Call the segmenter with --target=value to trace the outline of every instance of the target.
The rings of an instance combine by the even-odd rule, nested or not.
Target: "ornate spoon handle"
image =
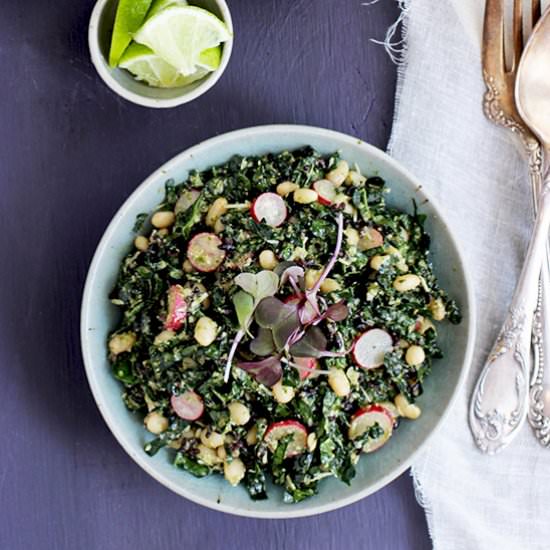
[[[547,259],[543,265],[539,287],[539,298],[533,324],[534,367],[532,377],[532,384],[529,397],[529,405],[528,418],[537,439],[544,446],[550,446],[550,371],[547,367],[546,363],[549,356],[548,349],[550,341],[547,337],[550,330],[550,275],[548,263],[550,259],[547,249]]]
[[[476,443],[483,452],[494,454],[509,444],[518,432],[526,417],[529,396],[530,356],[531,333],[534,313],[537,305],[539,275],[545,254],[550,224],[550,178],[546,177],[538,201],[539,208],[525,261],[506,320],[475,387],[470,408],[470,425]]]

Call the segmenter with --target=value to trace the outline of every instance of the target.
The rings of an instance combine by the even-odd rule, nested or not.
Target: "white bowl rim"
[[[184,92],[180,95],[172,98],[155,98],[143,96],[128,89],[119,83],[113,76],[110,69],[106,64],[100,48],[97,34],[100,18],[106,5],[110,0],[97,0],[92,11],[88,28],[88,44],[92,62],[97,72],[105,84],[116,94],[133,103],[141,106],[153,108],[170,108],[180,106],[197,98],[205,93],[216,84],[224,72],[231,56],[234,39],[234,30],[230,10],[225,0],[215,0],[221,10],[223,19],[231,34],[231,38],[224,43],[220,66],[210,74],[207,78],[191,91]]]
[[[306,125],[274,124],[250,127],[228,132],[201,142],[187,149],[173,157],[154,172],[137,187],[126,200],[111,220],[97,247],[90,265],[84,288],[81,315],[81,346],[88,382],[97,405],[107,425],[119,443],[135,462],[156,480],[171,490],[189,500],[208,508],[238,516],[268,519],[285,519],[311,516],[335,510],[354,503],[374,493],[401,475],[414,462],[414,458],[424,449],[428,442],[439,429],[452,408],[464,384],[471,364],[476,334],[475,301],[471,279],[467,271],[463,269],[468,305],[468,338],[463,363],[455,389],[441,416],[432,430],[415,450],[393,471],[363,490],[334,502],[312,506],[306,509],[294,510],[290,506],[278,511],[261,512],[237,509],[230,505],[210,501],[177,485],[158,473],[146,453],[134,453],[130,439],[118,428],[116,420],[108,415],[101,399],[101,392],[94,374],[93,361],[87,341],[87,322],[88,312],[91,302],[92,283],[98,270],[99,259],[114,233],[115,220],[122,216],[131,203],[134,196],[166,174],[175,165],[179,164],[183,158],[193,158],[196,151],[206,145],[216,145],[226,141],[232,141],[250,137],[259,132],[276,133],[287,135],[295,133],[310,133],[360,146],[370,155],[389,165],[417,187],[422,185],[418,179],[385,152],[357,138],[332,130]],[[456,250],[461,266],[466,266],[464,259],[454,235],[449,229],[449,237]],[[444,219],[437,204],[423,188],[424,193],[430,202],[433,209],[440,219]]]

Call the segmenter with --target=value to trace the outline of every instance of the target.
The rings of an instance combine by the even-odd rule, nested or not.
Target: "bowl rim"
[[[180,106],[197,98],[205,93],[216,84],[226,69],[232,53],[234,38],[234,29],[230,10],[225,0],[214,0],[221,10],[223,20],[231,34],[231,38],[223,43],[221,62],[219,67],[213,71],[191,91],[185,91],[185,87],[182,88],[182,93],[172,98],[159,98],[147,97],[128,89],[115,79],[112,73],[114,69],[109,68],[108,62],[102,54],[99,42],[98,32],[100,19],[107,4],[114,0],[97,0],[91,13],[88,29],[88,44],[91,60],[97,72],[105,84],[116,94],[133,103],[144,107],[155,108],[170,108]]]
[[[352,504],[374,493],[394,480],[408,469],[442,425],[452,409],[464,384],[472,362],[476,330],[475,298],[471,277],[464,268],[466,264],[460,248],[451,230],[448,231],[450,241],[455,247],[464,278],[468,308],[468,332],[465,353],[459,377],[452,395],[432,430],[411,454],[393,471],[380,479],[375,483],[352,495],[337,501],[294,510],[290,507],[285,507],[278,511],[260,511],[242,510],[228,504],[215,502],[205,499],[199,494],[191,492],[166,478],[158,472],[146,453],[134,453],[130,440],[117,425],[117,420],[109,415],[102,401],[100,386],[94,375],[93,360],[87,341],[87,320],[91,304],[93,282],[98,271],[100,258],[115,232],[115,223],[130,207],[135,196],[139,195],[143,189],[155,183],[184,159],[192,159],[196,151],[207,145],[214,145],[248,138],[258,133],[298,134],[305,133],[334,139],[336,148],[342,142],[360,146],[365,149],[366,153],[380,161],[388,164],[416,187],[421,186],[421,182],[398,162],[383,151],[357,138],[332,130],[306,125],[275,124],[250,127],[229,132],[204,140],[174,156],[151,174],[132,192],[112,218],[96,249],[88,271],[83,294],[81,313],[81,346],[85,369],[89,385],[97,405],[104,420],[117,441],[135,462],[157,481],[177,494],[208,508],[238,516],[268,519],[285,519],[311,516],[335,510]],[[434,211],[440,219],[445,220],[437,203],[423,188],[423,192],[429,200]]]

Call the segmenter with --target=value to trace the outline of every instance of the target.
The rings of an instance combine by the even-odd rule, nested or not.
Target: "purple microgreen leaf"
[[[279,356],[272,356],[260,361],[248,362],[239,362],[238,367],[244,370],[253,376],[256,381],[269,387],[270,387],[277,383],[282,378],[282,368],[280,358]]]
[[[297,265],[295,262],[289,261],[284,261],[277,264],[273,271],[280,277],[281,277],[285,270],[290,267]]]
[[[296,295],[300,296],[302,293],[302,292],[295,279],[291,276],[289,276],[288,279]]]
[[[280,285],[285,284],[288,280],[293,279],[295,283],[301,278],[305,276],[304,270],[301,266],[295,265],[291,265],[284,270],[280,276]]]
[[[333,254],[329,262],[326,266],[321,275],[317,281],[312,289],[307,292],[308,295],[316,295],[320,287],[324,281],[328,276],[330,272],[333,268],[335,264],[340,253],[342,244],[343,236],[343,214],[339,211],[337,218],[337,235],[335,247]]]
[[[257,336],[250,342],[249,347],[251,352],[259,356],[267,356],[275,352],[275,347],[271,330],[264,328],[259,328]]]
[[[327,340],[320,328],[314,326],[307,329],[303,337],[289,348],[289,351],[291,355],[299,357],[322,357],[324,352],[326,352]]]
[[[348,317],[349,311],[347,306],[344,301],[340,301],[328,307],[328,308],[323,315],[327,318],[333,321],[337,322],[342,321]]]
[[[239,330],[236,335],[234,339],[230,350],[228,356],[225,368],[224,375],[224,382],[226,383],[228,382],[231,369],[232,362],[238,346],[245,334],[244,330]]]
[[[280,350],[284,349],[289,338],[295,331],[301,329],[301,324],[299,318],[297,308],[288,308],[286,316],[282,316],[280,320],[272,327],[273,340],[277,349]]]
[[[277,298],[273,297],[265,297],[257,306],[255,312],[255,319],[258,324],[259,325],[264,328],[273,328],[278,322],[287,317],[297,309],[295,305],[286,304]]]
[[[320,315],[318,306],[316,296],[308,296],[306,300],[303,301],[299,308],[300,319],[303,325],[308,325],[314,323],[319,316]]]

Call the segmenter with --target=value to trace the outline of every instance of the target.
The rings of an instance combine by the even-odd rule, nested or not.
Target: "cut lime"
[[[169,88],[185,86],[205,76],[210,72],[207,69],[199,68],[191,75],[185,76],[179,73],[176,69],[154,53],[154,52],[147,47],[133,42],[126,50],[119,62],[119,67],[123,68],[132,73],[136,79],[144,82],[150,86],[156,87]]]
[[[158,12],[146,21],[134,36],[134,41],[147,46],[168,63],[177,68],[180,73],[187,76],[193,74],[200,59],[201,52],[212,48],[229,39],[231,36],[224,22],[208,11],[194,6],[170,6]]]
[[[218,68],[221,62],[222,49],[221,46],[215,46],[217,47],[210,48],[200,53],[197,65],[202,68],[208,69],[210,72]]]
[[[147,19],[151,18],[157,13],[162,10],[168,7],[175,5],[180,5],[184,6],[188,4],[186,0],[153,0],[150,8],[147,14]]]
[[[109,55],[109,63],[113,68],[117,65],[119,60],[130,43],[135,32],[139,29],[143,22],[152,3],[152,0],[119,0],[116,13]]]

